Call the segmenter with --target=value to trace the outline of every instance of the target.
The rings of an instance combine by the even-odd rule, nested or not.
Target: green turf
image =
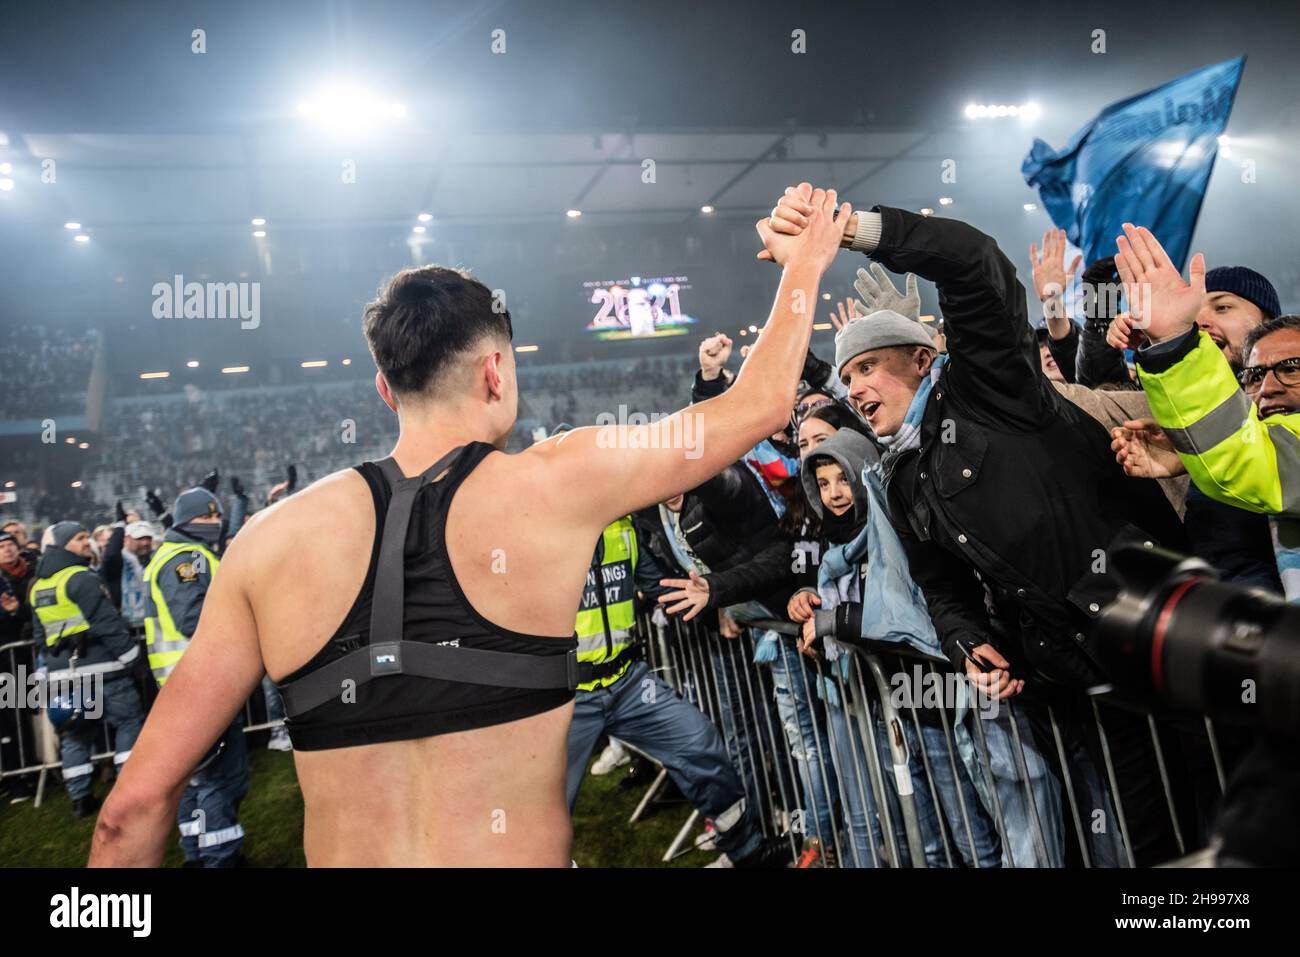
[[[586,775],[573,817],[575,859],[582,867],[614,867],[701,866],[717,855],[691,851],[665,866],[660,859],[691,811],[684,802],[668,803],[651,810],[649,817],[629,827],[627,821],[645,791],[645,785],[620,791],[618,784],[625,774],[621,769],[607,776]],[[246,833],[242,851],[250,867],[300,867],[305,865],[301,842],[303,808],[291,754],[258,749],[250,752],[252,775],[250,790],[241,807],[240,818]],[[80,867],[87,859],[94,818],[74,820],[67,796],[52,775],[41,808],[35,808],[31,800],[15,805],[0,799],[0,866]],[[169,844],[164,865],[175,867],[181,864],[180,846],[174,838]],[[108,784],[97,779],[96,794],[106,795]]]

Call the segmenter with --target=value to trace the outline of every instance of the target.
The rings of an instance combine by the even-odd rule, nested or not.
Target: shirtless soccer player
[[[835,193],[817,190],[810,227],[796,237],[773,235],[764,219],[757,229],[783,274],[773,310],[736,383],[722,395],[649,425],[576,429],[513,456],[500,453],[516,419],[517,393],[509,315],[496,309],[486,286],[455,271],[430,266],[400,273],[366,310],[365,331],[378,369],[376,387],[401,424],[391,463],[338,472],[255,516],[233,539],[209,592],[195,635],[161,693],[97,822],[90,864],[159,866],[188,777],[267,672],[283,691],[305,807],[304,848],[310,866],[568,866],[572,834],[565,797],[566,740],[572,707],[574,624],[594,544],[610,521],[698,485],[787,423],[808,346],[820,279],[838,251],[843,229]],[[698,416],[687,429],[680,416]]]

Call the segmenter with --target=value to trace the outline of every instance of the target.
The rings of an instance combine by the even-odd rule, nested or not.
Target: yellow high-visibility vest
[[[74,565],[59,570],[52,575],[38,579],[32,584],[31,603],[44,629],[47,647],[53,647],[60,638],[85,632],[90,628],[82,610],[67,594],[68,582],[79,573],[93,574],[86,566]]]
[[[630,516],[625,516],[606,527],[602,533],[603,553],[601,565],[589,571],[575,628],[578,636],[578,661],[596,664],[611,660],[633,643],[634,607],[634,573],[638,552],[636,535]],[[631,663],[630,659],[615,674],[579,685],[577,689],[587,691],[611,685],[621,677]]]
[[[170,559],[183,552],[197,553],[209,566],[211,575],[215,576],[220,563],[216,556],[202,544],[168,541],[164,541],[160,548],[155,552],[143,576],[147,591],[146,596],[145,626],[149,657],[149,665],[160,687],[164,685],[170,674],[188,646],[190,638],[178,630],[165,600],[158,581],[159,574]]]

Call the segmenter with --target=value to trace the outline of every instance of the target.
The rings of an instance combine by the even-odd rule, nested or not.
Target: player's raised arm
[[[784,270],[772,311],[734,385],[721,395],[648,424],[611,423],[573,430],[524,452],[541,483],[565,494],[547,499],[564,502],[572,521],[603,526],[617,517],[699,485],[764,438],[780,430],[788,420],[809,343],[821,277],[835,257],[843,231],[842,220],[852,212],[847,203],[837,209],[835,190],[813,190],[809,226],[796,237],[773,234],[765,218],[756,225],[767,252]]]

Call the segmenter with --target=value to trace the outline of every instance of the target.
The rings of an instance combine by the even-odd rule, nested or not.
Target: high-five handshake
[[[806,181],[797,187],[789,187],[769,216],[759,220],[755,225],[765,248],[756,256],[761,260],[772,261],[784,267],[796,262],[815,264],[824,272],[833,260],[846,234],[850,236],[857,223],[850,203],[837,204],[836,190],[815,189]]]

